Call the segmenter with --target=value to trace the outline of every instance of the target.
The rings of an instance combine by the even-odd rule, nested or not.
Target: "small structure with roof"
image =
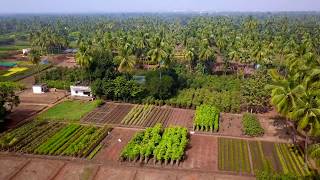
[[[88,86],[70,86],[71,96],[87,97],[92,97],[91,88]]]
[[[46,84],[37,84],[32,86],[33,92],[35,94],[41,94],[47,92],[48,92],[48,88]]]
[[[22,49],[23,56],[24,54],[25,56],[28,55],[28,54],[31,50],[31,48],[25,48],[27,49]]]

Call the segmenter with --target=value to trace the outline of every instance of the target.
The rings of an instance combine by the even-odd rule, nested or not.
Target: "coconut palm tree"
[[[89,52],[89,48],[86,45],[82,44],[79,49],[77,53],[76,54],[75,59],[77,64],[82,68],[84,69],[82,70],[87,70],[90,66],[93,61],[93,59]],[[90,83],[91,81],[91,76],[89,72],[90,78]],[[83,78],[82,81],[84,80]]]
[[[167,52],[167,48],[165,43],[161,37],[160,36],[156,36],[156,37],[152,39],[151,44],[151,48],[147,53],[150,58],[151,61],[157,63],[158,63],[159,67],[160,67],[162,62],[165,62],[169,55]]]
[[[199,52],[199,60],[204,64],[202,65],[207,66],[207,62],[208,64],[209,62],[214,60],[215,52],[213,48],[209,46],[209,43],[207,39],[204,39],[201,45]],[[203,67],[203,74],[205,69]]]
[[[38,50],[33,49],[29,52],[28,57],[32,64],[34,64],[36,67],[38,76],[40,76],[40,71],[39,64],[41,60],[41,56]],[[41,80],[41,78],[38,79]]]
[[[320,166],[320,143],[315,144],[311,145],[308,149],[308,154],[309,154],[311,158],[315,159],[318,166]]]
[[[185,60],[188,61],[190,68],[191,71],[193,68],[195,57],[196,57],[195,50],[194,48],[190,48],[190,49],[185,50],[184,55]]]
[[[117,63],[118,65],[118,71],[121,72],[130,72],[134,67],[136,63],[136,59],[137,59],[135,55],[133,55],[131,49],[130,50],[130,45],[127,44],[119,50],[118,54],[115,58],[116,65]]]

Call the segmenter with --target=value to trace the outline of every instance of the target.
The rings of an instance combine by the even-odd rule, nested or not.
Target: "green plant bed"
[[[219,170],[228,171],[238,172],[249,174],[251,173],[251,169],[248,150],[248,145],[247,141],[237,139],[219,138],[218,139],[218,157],[219,167],[218,165]]]
[[[243,132],[245,135],[254,136],[262,136],[264,133],[264,129],[262,128],[258,119],[255,115],[247,113],[246,112],[243,116],[242,121],[243,128]]]
[[[107,135],[111,128],[107,127],[101,127],[87,126],[76,124],[67,124],[55,122],[41,121],[33,121],[11,131],[5,132],[0,136],[0,150],[5,151],[10,151],[35,154],[52,155],[72,156],[75,157],[84,158],[88,157],[91,158],[100,150],[101,146],[101,142]]]
[[[193,129],[199,131],[206,131],[217,132],[219,128],[219,116],[220,112],[219,111],[216,107],[208,105],[202,105],[197,107],[193,124]]]
[[[150,158],[153,158],[155,164],[157,162],[168,164],[167,163],[175,164],[174,163],[178,164],[182,159],[185,152],[185,149],[188,143],[188,132],[186,128],[178,127],[172,127],[166,128],[162,131],[162,125],[157,123],[154,127],[150,128],[145,128],[147,130],[136,133],[134,136],[124,148],[121,153],[121,160],[135,161],[139,160],[141,163],[143,160],[147,163]]]
[[[88,102],[86,101],[68,100],[54,106],[36,117],[36,119],[41,120],[63,121],[68,121],[70,122],[74,121],[78,121],[88,113],[95,109],[97,107],[102,104],[101,100],[97,100]]]

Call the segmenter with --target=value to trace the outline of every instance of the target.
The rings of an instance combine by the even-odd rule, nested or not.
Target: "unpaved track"
[[[102,179],[115,180],[156,180],[176,180],[180,179],[191,180],[220,180],[229,179],[246,180],[255,179],[251,176],[237,176],[220,173],[216,173],[200,171],[196,171],[173,169],[168,169],[140,167],[134,167],[112,164],[103,164],[92,161],[77,161],[55,160],[36,158],[19,157],[7,155],[0,155],[0,179],[7,180],[21,180],[29,179],[34,180],[49,180],[53,179],[60,180],[76,180],[81,179],[98,180]]]

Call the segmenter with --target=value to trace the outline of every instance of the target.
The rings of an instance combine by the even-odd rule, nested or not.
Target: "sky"
[[[229,11],[234,11],[238,12],[245,11],[269,11],[267,12],[276,11],[320,11],[320,0],[1,0],[0,5],[0,14],[15,13],[98,13],[131,12],[165,12],[188,11],[210,11],[214,12]]]

